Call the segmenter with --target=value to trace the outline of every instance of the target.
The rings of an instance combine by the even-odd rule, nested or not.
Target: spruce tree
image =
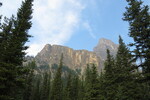
[[[27,69],[28,75],[27,73],[25,80],[26,78],[25,83],[25,89],[23,93],[23,100],[32,100],[34,85],[34,71],[36,67],[35,61],[31,61],[33,62],[29,62],[27,66],[25,66]]]
[[[131,66],[133,62],[133,58],[128,48],[123,41],[124,40],[120,37],[122,36],[119,36],[119,45],[118,50],[116,56],[116,64],[117,68],[120,68],[120,69],[119,73],[121,70],[121,68],[125,69],[131,69]]]
[[[91,87],[91,70],[88,64],[87,67],[85,71],[85,83],[84,81],[85,93],[84,100],[90,100],[91,93],[90,95]]]
[[[141,67],[143,72],[142,71],[142,76],[144,76],[140,81],[144,82],[142,83],[140,83],[145,85],[143,91],[140,93],[144,92],[145,94],[143,95],[148,95],[146,96],[144,96],[147,100],[150,99],[150,96],[148,96],[150,94],[150,75],[150,19],[149,6],[147,5],[143,5],[143,2],[140,0],[127,0],[128,4],[128,6],[126,8],[126,13],[125,11],[123,20],[129,22],[129,36],[133,38],[134,42],[131,44],[129,45],[134,46],[135,49],[133,51],[134,56],[137,61],[140,64],[137,64],[137,67]],[[148,92],[145,92],[146,91]]]
[[[41,75],[36,75],[35,80],[33,92],[32,95],[33,93],[32,98],[31,100],[41,100],[41,78],[42,80]]]
[[[142,67],[145,74],[147,78],[147,80],[150,80],[150,19],[149,6],[147,5],[143,5],[143,2],[140,0],[127,0],[128,4],[128,6],[126,8],[127,11],[124,13],[124,17],[123,20],[129,22],[129,36],[133,38],[134,42],[131,44],[130,45],[135,47],[135,49],[133,51],[135,58],[139,63],[140,61],[139,67]]]
[[[66,81],[67,81],[67,82],[65,90],[65,100],[72,100],[73,95],[72,92],[73,92],[72,89],[72,77],[71,73],[69,73]]]
[[[99,98],[99,86],[98,75],[97,70],[94,64],[93,63],[92,68],[89,68],[89,66],[87,66],[85,80],[85,91],[86,89],[85,94],[85,100],[98,100]]]
[[[41,100],[49,100],[50,96],[49,98],[50,92],[50,79],[51,75],[50,77],[50,72],[44,72],[43,79],[42,87],[40,88],[42,88],[41,91]]]
[[[85,89],[85,85],[84,76],[81,76],[81,79],[79,81],[79,87],[78,100],[85,100],[84,97],[85,99],[85,94],[86,90]]]
[[[63,88],[62,87],[63,83],[62,85],[62,79],[61,78],[62,74],[63,60],[63,53],[61,56],[59,67],[57,70],[56,75],[55,73],[54,79],[52,85],[51,96],[51,100],[61,100],[63,95],[62,94]]]
[[[101,100],[105,100],[105,90],[104,92],[105,88],[104,80],[105,82],[104,77],[104,73],[101,71],[99,78],[99,99]]]
[[[23,100],[31,100],[32,96],[32,94],[33,90],[32,92],[33,86],[33,72],[30,72],[30,73],[27,78],[26,82],[26,86],[24,87],[26,87],[23,95],[24,96]]]
[[[93,63],[91,70],[91,83],[90,81],[91,85],[91,99],[89,100],[99,100],[99,86],[98,73],[95,65]]]
[[[115,82],[114,77],[114,69],[115,63],[114,59],[112,55],[110,55],[110,51],[108,49],[107,52],[107,58],[104,64],[104,68],[105,72],[104,76],[104,80],[103,84],[105,88],[103,92],[105,92],[103,94],[105,95],[101,97],[103,98],[104,97],[105,97],[104,100],[106,99],[107,100],[114,100],[114,96],[116,91],[115,90],[115,89],[114,80]]]
[[[72,80],[72,100],[79,100],[79,76],[77,75],[75,75]]]
[[[115,83],[114,83],[116,87],[116,93],[114,97],[117,99],[122,100],[128,100],[138,98],[142,98],[140,97],[141,91],[139,91],[139,87],[140,89],[138,82],[137,83],[137,79],[139,76],[135,73],[133,73],[134,69],[135,71],[133,63],[136,63],[134,62],[133,62],[133,58],[129,50],[123,41],[120,35],[119,37],[119,45],[116,57],[116,62],[114,70],[115,71],[114,75]]]
[[[0,99],[5,100],[9,100],[9,99],[13,100],[13,99],[17,100],[17,98],[22,98],[22,96],[18,97],[20,94],[20,88],[23,87],[24,87],[24,80],[25,82],[24,75],[26,74],[23,67],[21,67],[25,54],[25,50],[27,49],[27,45],[26,47],[25,44],[30,36],[28,35],[28,31],[31,27],[31,21],[32,15],[31,17],[32,11],[32,4],[33,0],[25,0],[22,4],[20,8],[18,10],[16,19],[13,15],[10,19],[5,18],[4,22],[2,25],[0,35],[0,76],[1,76],[0,81]]]

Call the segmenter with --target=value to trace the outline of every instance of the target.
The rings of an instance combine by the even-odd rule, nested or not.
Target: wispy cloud
[[[1,15],[5,16],[10,17],[11,15],[16,13],[17,9],[20,5],[21,4],[21,0],[15,0],[15,3],[14,0],[0,0],[0,3],[1,1],[3,5],[0,7],[0,15]]]
[[[96,39],[96,37],[94,33],[93,32],[92,28],[88,22],[84,22],[83,25],[86,30],[87,30],[89,35],[94,39]]]
[[[48,43],[53,44],[63,44],[69,40],[74,33],[81,20],[81,13],[84,8],[84,5],[80,3],[82,2],[79,0],[44,0],[39,0],[34,2],[34,7],[33,22],[33,27],[31,32],[35,39],[33,40],[36,40],[31,42],[33,43],[30,43],[30,47],[27,52],[28,52],[29,55],[35,55],[42,49],[44,45]]]
[[[88,22],[84,22],[84,21],[82,18],[82,12],[88,5],[89,7],[89,3],[93,3],[93,0],[86,0],[88,1],[80,0],[34,0],[34,4],[33,9],[34,9],[33,14],[33,20],[32,18],[33,25],[30,31],[29,31],[33,38],[31,38],[29,43],[26,44],[30,47],[27,51],[28,55],[34,55],[34,56],[43,48],[45,44],[49,43],[50,44],[62,44],[62,45],[68,41],[73,35],[78,27],[84,23],[84,26],[85,28],[89,33],[92,38],[96,38],[90,25]],[[16,1],[10,0],[4,0],[0,1],[3,2],[3,6],[0,9],[0,11],[2,15],[10,17],[12,14],[16,14],[18,8],[20,7],[21,3],[22,0],[14,0]]]

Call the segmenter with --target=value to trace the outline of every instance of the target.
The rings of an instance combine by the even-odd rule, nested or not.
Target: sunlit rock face
[[[60,60],[61,54],[63,54],[63,61],[64,65],[69,67],[69,68],[73,70],[80,69],[81,71],[81,72],[86,68],[87,64],[95,64],[99,70],[101,69],[101,65],[100,64],[101,60],[95,53],[85,50],[74,50],[71,48],[63,46],[57,45],[52,45],[48,44],[40,51],[42,52],[39,52],[35,58],[37,65],[39,66],[47,64],[47,65],[52,66],[54,64],[59,64]]]
[[[100,70],[103,69],[104,65],[104,61],[105,61],[107,56],[106,51],[108,49],[109,49],[111,54],[115,56],[117,52],[118,46],[118,45],[109,40],[103,38],[99,40],[98,45],[93,49],[93,53],[92,51],[82,50],[74,50],[71,48],[64,46],[58,45],[54,45],[46,44],[44,48],[36,55],[35,59],[37,66],[40,66],[47,65],[51,68],[52,65],[55,64],[59,65],[61,55],[63,54],[63,64],[68,67],[72,70],[80,70],[82,74],[83,73],[88,63],[89,64],[95,64],[97,67],[98,71],[102,71]]]

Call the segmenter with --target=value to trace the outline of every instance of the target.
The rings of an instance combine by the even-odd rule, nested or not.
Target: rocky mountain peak
[[[106,60],[107,54],[106,55],[106,50],[109,49],[111,54],[115,56],[117,52],[118,47],[119,46],[110,40],[103,38],[101,38],[98,43],[96,47],[95,46],[93,50],[96,54],[96,55],[100,57],[104,60]]]
[[[82,74],[88,63],[89,64],[94,64],[96,65],[98,70],[100,71],[104,66],[103,64],[106,59],[107,53],[106,55],[106,50],[109,49],[111,54],[115,56],[117,52],[118,46],[118,45],[114,43],[110,40],[103,38],[101,38],[98,43],[96,47],[93,49],[93,53],[92,51],[84,50],[75,50],[71,48],[64,46],[58,45],[54,45],[46,44],[42,50],[36,55],[34,59],[35,59],[37,66],[43,66],[47,65],[51,68],[54,64],[59,64],[61,55],[63,52],[64,57],[63,59],[64,65],[71,69],[72,70],[80,70]]]
[[[51,49],[51,45],[50,44],[46,44],[42,50],[47,51]]]
[[[98,45],[96,45],[102,47],[106,49],[112,49],[110,50],[115,49],[117,50],[117,47],[116,49],[117,45],[115,43],[110,40],[103,38],[102,37],[99,41]]]
[[[65,66],[68,66],[70,69],[75,70],[80,69],[82,73],[82,70],[83,72],[87,65],[87,64],[94,63],[96,66],[97,64],[98,69],[100,69],[100,58],[96,56],[96,54],[92,52],[85,50],[74,50],[71,48],[65,46],[57,45],[52,45],[48,44],[40,51],[42,52],[39,52],[35,58],[37,65],[40,66],[47,65],[52,66],[54,64],[59,64],[61,55],[63,52],[64,57],[63,61]]]

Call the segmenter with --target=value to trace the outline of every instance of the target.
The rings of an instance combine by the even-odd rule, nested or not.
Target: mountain
[[[87,64],[93,64],[93,63],[97,65],[99,70],[100,68],[100,63],[101,59],[94,53],[86,50],[74,50],[71,48],[65,46],[57,45],[52,45],[48,44],[40,51],[42,52],[39,52],[35,58],[35,60],[37,64],[37,66],[49,65],[50,67],[54,64],[57,64],[58,65],[60,61],[61,54],[63,53],[63,61],[64,65],[68,67],[73,70],[81,70],[81,74],[83,70],[84,71],[85,67],[86,69]]]
[[[81,74],[83,72],[87,65],[88,64],[95,64],[96,66],[99,71],[104,68],[103,67],[104,60],[106,59],[106,50],[109,49],[111,53],[114,57],[117,51],[118,45],[107,39],[101,38],[103,39],[100,39],[97,45],[93,50],[93,53],[92,51],[82,50],[75,50],[71,48],[64,46],[58,45],[54,45],[46,44],[44,48],[34,57],[35,61],[38,67],[43,66],[47,66],[52,69],[53,65],[59,65],[61,54],[63,54],[63,61],[64,65],[68,68],[72,70],[80,70]]]
[[[116,44],[110,40],[102,38],[101,38],[98,43],[96,47],[94,47],[93,52],[97,54],[96,55],[102,59],[104,61],[105,61],[107,56],[106,51],[108,48],[110,50],[110,54],[114,56],[116,55],[118,48],[118,46],[120,45]]]

